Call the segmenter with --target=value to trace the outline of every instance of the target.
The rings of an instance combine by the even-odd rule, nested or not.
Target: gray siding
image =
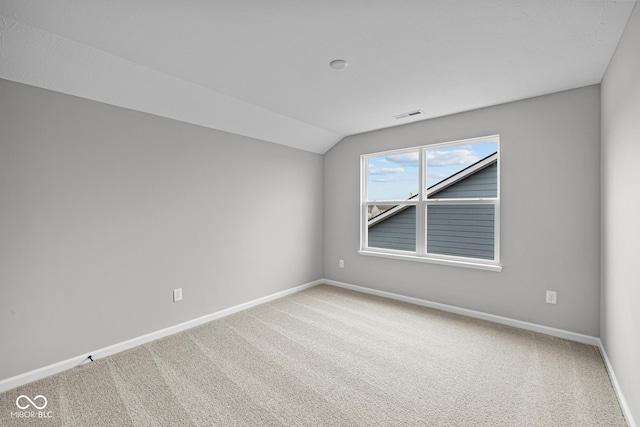
[[[416,248],[416,210],[415,206],[411,206],[396,214],[368,228],[368,247],[402,250],[415,252]]]
[[[495,216],[494,205],[430,205],[427,209],[427,251],[431,253],[487,259],[494,259],[494,220]]]
[[[481,197],[497,197],[497,162],[491,165],[456,183],[438,192],[431,195],[430,197],[445,198]]]

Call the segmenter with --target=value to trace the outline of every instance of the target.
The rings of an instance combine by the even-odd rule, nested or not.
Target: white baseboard
[[[599,342],[598,346],[604,361],[607,370],[624,416],[626,420],[629,427],[637,427],[629,407],[620,387],[615,374],[614,371],[603,344],[601,340],[598,339]]]
[[[103,348],[56,363],[0,381],[0,393],[75,367],[88,361],[88,356],[92,356],[94,360],[108,356],[146,343],[160,338],[180,332],[211,321],[239,312],[260,304],[298,292],[325,282],[324,280],[317,280],[263,297],[179,324]]]
[[[578,342],[591,345],[598,346],[599,338],[536,324],[473,310],[462,308],[398,294],[368,288],[330,280],[324,280],[324,283],[343,288],[388,298],[449,312],[514,327],[521,329],[537,332]]]

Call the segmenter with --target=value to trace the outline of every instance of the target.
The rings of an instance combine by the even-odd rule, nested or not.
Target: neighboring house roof
[[[436,194],[475,174],[476,173],[497,162],[498,158],[498,153],[496,152],[486,157],[439,182],[427,188],[427,197],[432,198]],[[368,226],[372,226],[389,218],[406,209],[412,205],[398,205],[373,217],[368,220]],[[419,194],[417,194],[406,200],[412,200],[419,196]]]

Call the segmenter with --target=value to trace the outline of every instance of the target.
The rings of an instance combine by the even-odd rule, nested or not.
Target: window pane
[[[410,205],[408,206],[396,206],[382,214],[373,217],[369,220],[368,233],[368,247],[400,250],[416,252],[416,206]]]
[[[438,193],[438,198],[445,198],[442,189],[454,184],[460,188],[461,181],[476,181],[480,178],[490,179],[484,176],[475,176],[486,166],[492,164],[497,172],[497,156],[493,156],[497,151],[497,142],[481,143],[426,150],[427,176],[428,197],[435,197],[435,193]],[[496,174],[493,183],[487,181],[479,191],[486,193],[493,190],[493,195],[483,195],[473,194],[468,196],[460,195],[447,197],[497,197],[497,173]],[[476,182],[467,182],[466,186],[472,189]]]
[[[466,170],[462,172],[450,181],[456,180],[443,188],[432,188],[428,194],[428,198],[439,198],[443,199],[450,198],[468,198],[497,197],[498,164],[497,166],[497,160],[483,168],[472,171]]]
[[[416,196],[419,190],[419,151],[369,158],[367,162],[367,201],[402,200],[406,200]]]
[[[368,214],[367,219],[370,220],[375,220],[379,216],[385,214],[389,210],[397,207],[397,205],[389,204],[380,203],[376,204],[372,204],[368,205],[367,210]]]
[[[469,204],[465,205],[427,205],[427,229],[426,236],[428,253],[487,259],[494,259],[495,219],[495,206],[491,204]]]

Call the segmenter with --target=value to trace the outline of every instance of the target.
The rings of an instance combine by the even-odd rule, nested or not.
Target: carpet
[[[597,347],[436,310],[320,284],[306,290],[73,369],[0,394],[0,425],[69,426],[551,426],[627,426]],[[42,411],[29,406],[35,417],[17,418],[16,399],[23,394],[19,404],[42,406],[42,395],[49,401]]]

